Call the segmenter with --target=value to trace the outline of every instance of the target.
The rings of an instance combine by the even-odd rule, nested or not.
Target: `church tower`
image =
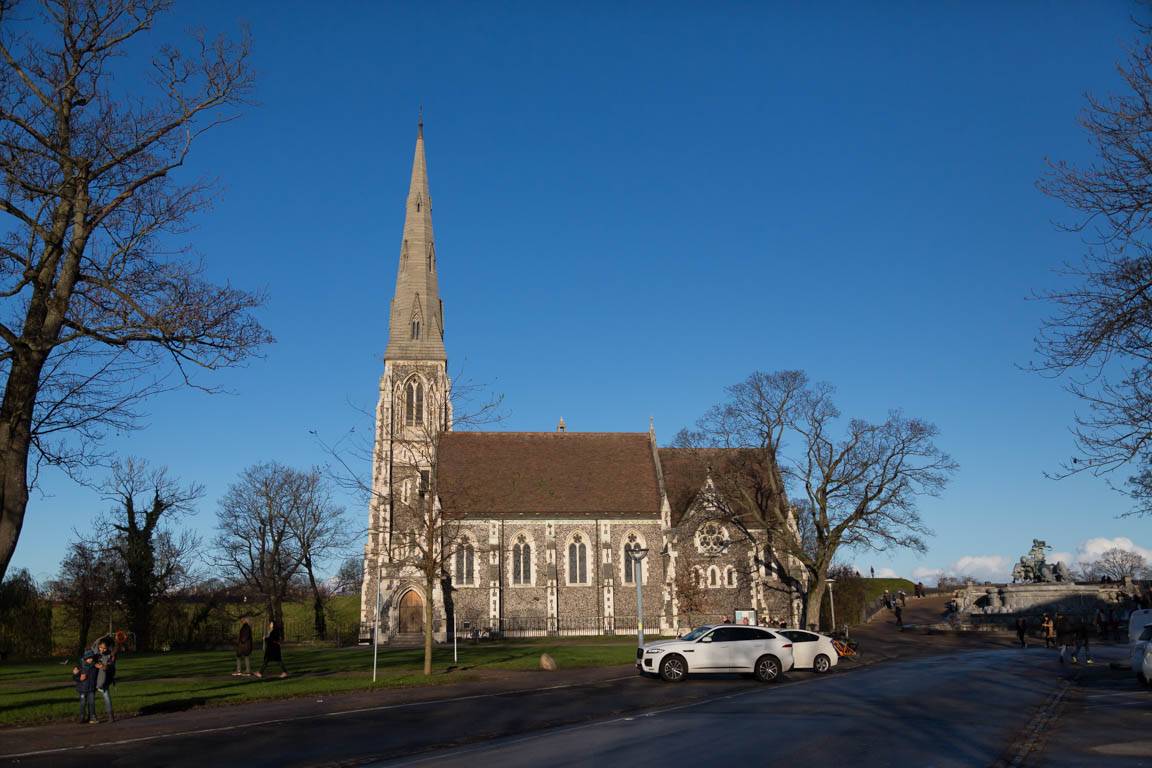
[[[369,538],[365,546],[361,612],[361,638],[366,638],[376,620],[378,586],[380,591],[380,643],[397,633],[423,632],[426,600],[423,572],[417,567],[423,542],[425,505],[436,503],[428,484],[435,466],[435,447],[440,433],[451,429],[452,418],[447,360],[443,339],[444,317],[438,287],[438,264],[431,217],[422,117],[419,123],[394,293],[390,304],[388,341],[384,356],[384,374],[380,377],[373,456],[373,491],[370,503]],[[435,605],[443,607],[438,595],[432,595]]]

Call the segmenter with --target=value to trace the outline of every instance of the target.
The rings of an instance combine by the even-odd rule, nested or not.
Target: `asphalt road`
[[[385,764],[583,766],[601,759],[616,764],[712,764],[721,757],[761,764],[781,762],[867,766],[966,766],[1019,765],[1045,765],[1058,754],[1065,765],[1145,765],[1152,747],[1146,740],[1152,694],[1137,689],[1130,676],[1108,671],[1106,663],[1090,668],[1058,667],[1051,652],[1033,648],[984,650],[889,662],[823,676],[793,672],[781,683],[766,685],[736,677],[695,678],[673,686],[620,668],[597,672],[594,680],[461,695],[423,691],[424,699],[381,704],[381,699],[345,700],[278,716],[276,705],[199,713],[196,720],[137,718],[139,731],[98,725],[101,740],[84,746],[63,743],[16,756],[0,736],[0,765],[42,766],[312,766]],[[1083,724],[1103,724],[1112,730],[1093,728],[1094,740],[1085,741]],[[1127,706],[1120,720],[1108,706]]]
[[[776,685],[732,688],[717,680],[717,695],[706,700],[570,727],[547,733],[432,753],[387,764],[550,766],[663,764],[696,765],[724,764],[725,759],[747,764],[833,765],[848,762],[855,768],[871,766],[990,766],[1005,754],[1036,708],[1042,705],[1061,680],[1052,670],[1052,655],[1032,649],[1025,651],[988,651],[878,665],[847,674],[793,680]]]

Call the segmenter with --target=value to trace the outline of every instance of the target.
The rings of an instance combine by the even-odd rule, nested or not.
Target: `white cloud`
[[[1066,566],[1071,567],[1075,565],[1078,559],[1070,552],[1052,552],[1046,554],[1045,558],[1046,562],[1053,563],[1063,562]]]
[[[875,574],[877,578],[896,578],[897,574],[894,569],[886,567],[877,568]]]
[[[970,576],[979,581],[1003,581],[1011,579],[1012,562],[1009,558],[998,555],[967,555],[961,557],[947,567],[946,571],[949,575],[960,576]]]
[[[1124,537],[1107,538],[1103,537],[1094,537],[1079,543],[1077,550],[1077,561],[1088,562],[1096,560],[1105,552],[1113,548],[1136,553],[1152,563],[1152,550],[1137,546],[1131,539]]]
[[[995,555],[964,555],[944,568],[918,567],[911,572],[914,581],[924,581],[931,585],[937,584],[940,577],[946,576],[955,578],[969,576],[978,582],[988,581],[1001,582],[1010,580],[1013,561],[1006,557]]]

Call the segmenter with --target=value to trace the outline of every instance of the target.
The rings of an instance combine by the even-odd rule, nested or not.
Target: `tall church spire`
[[[421,113],[406,211],[396,287],[391,305],[388,343],[384,356],[385,360],[447,360],[443,341],[443,310],[438,291],[437,260],[433,234]]]

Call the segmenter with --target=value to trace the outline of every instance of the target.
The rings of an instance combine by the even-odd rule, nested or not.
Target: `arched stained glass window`
[[[513,547],[512,555],[513,563],[513,584],[532,584],[532,576],[531,546],[525,534],[519,534]]]
[[[473,585],[475,581],[474,549],[470,541],[465,540],[457,550],[455,557],[456,573],[457,583],[463,585]]]
[[[569,583],[578,584],[588,583],[587,562],[587,547],[581,534],[574,534],[568,548],[569,578]]]
[[[635,561],[630,553],[632,551],[638,551],[643,549],[635,533],[627,535],[623,550],[623,557],[624,579],[625,583],[635,583],[637,576],[642,577],[643,569],[641,563]]]
[[[406,388],[405,399],[405,424],[408,426],[418,426],[423,424],[424,396],[424,392],[421,381],[416,380],[409,382]]]

